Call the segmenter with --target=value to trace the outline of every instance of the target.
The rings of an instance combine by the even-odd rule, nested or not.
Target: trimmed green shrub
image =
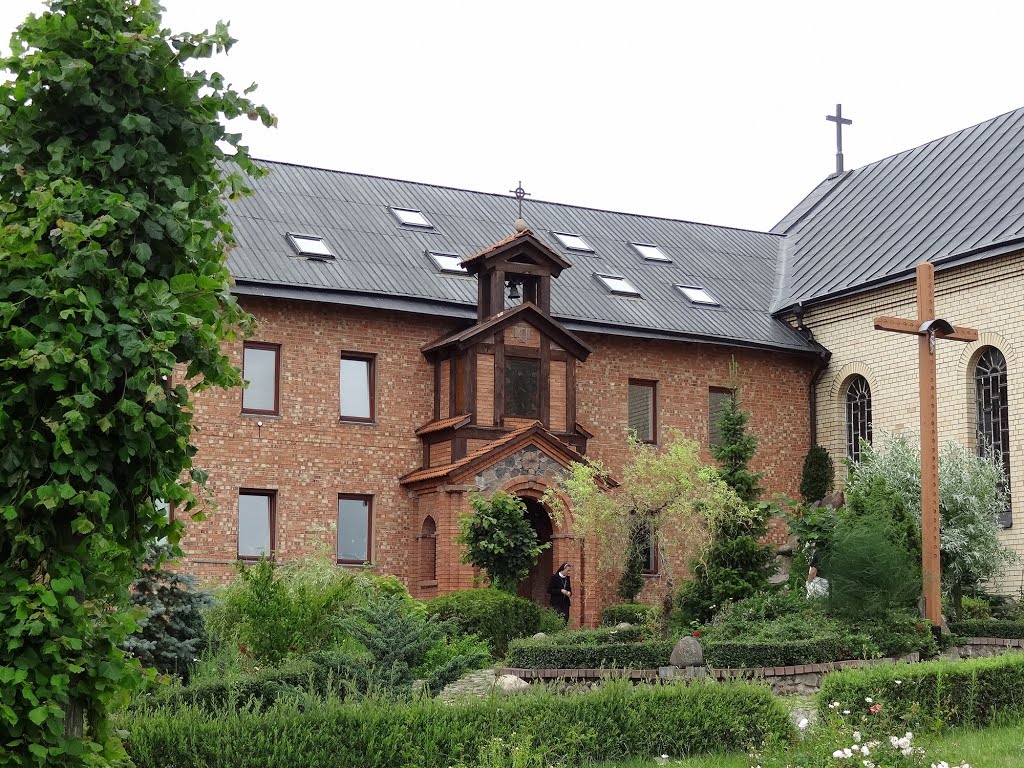
[[[606,643],[623,643],[642,642],[647,640],[662,639],[650,628],[642,625],[619,630],[612,628],[586,629],[567,631],[543,638],[529,638],[532,642],[549,645],[596,645]]]
[[[540,619],[538,627],[538,631],[550,635],[561,632],[566,629],[566,624],[561,615],[556,612],[553,608],[541,606],[540,609]]]
[[[787,739],[793,732],[785,709],[766,687],[740,683],[642,686],[623,683],[602,685],[598,691],[560,696],[541,690],[515,696],[473,700],[454,706],[428,701],[405,703],[369,699],[357,705],[345,702],[311,701],[302,709],[280,705],[262,712],[233,707],[211,714],[190,706],[124,714],[116,725],[131,732],[128,749],[137,768],[286,768],[297,766],[344,768],[446,768],[460,761],[474,765],[496,737],[508,740],[516,733],[532,734],[535,749],[569,765],[662,754],[683,755],[742,750],[770,739]]]
[[[474,634],[489,643],[493,656],[499,657],[505,654],[510,640],[531,635],[541,630],[541,607],[527,600],[494,588],[482,588],[450,593],[436,598],[426,603],[426,609],[428,614],[453,623],[464,634]]]
[[[854,717],[862,716],[865,723],[878,722],[879,727],[898,722],[900,730],[940,729],[945,726],[984,726],[999,718],[1024,716],[1024,655],[1009,654],[996,658],[959,661],[940,661],[909,665],[882,665],[833,673],[825,677],[817,699],[819,712],[824,715],[835,702],[834,709],[849,710]]]
[[[510,667],[519,668],[546,669],[550,668],[565,669],[627,668],[632,669],[653,669],[668,665],[675,642],[670,640],[650,640],[642,642],[622,642],[563,644],[546,643],[543,639],[531,639],[513,640],[509,647],[507,662]]]
[[[609,605],[602,610],[601,619],[601,626],[614,626],[623,622],[635,625],[648,625],[653,624],[657,617],[658,609],[653,606],[635,603]]]
[[[871,621],[846,621],[823,613],[820,606],[792,593],[774,593],[757,596],[724,606],[711,625],[702,628],[706,656],[710,665],[720,667],[746,667],[781,666],[887,656],[901,656],[916,650],[928,656],[938,651],[927,624],[908,614],[890,613]]]
[[[994,619],[966,619],[951,623],[949,627],[951,632],[961,637],[987,637],[1017,639],[1024,638],[1024,621],[1013,621]]]
[[[848,643],[849,638],[834,633],[804,640],[774,641],[755,640],[711,641],[704,643],[705,658],[708,665],[715,668],[751,668],[823,663],[855,657]]]
[[[805,456],[800,487],[801,496],[806,504],[818,502],[833,491],[835,476],[834,464],[827,450],[822,445],[814,445]]]

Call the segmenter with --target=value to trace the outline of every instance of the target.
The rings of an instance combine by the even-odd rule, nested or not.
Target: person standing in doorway
[[[572,590],[569,572],[571,567],[570,563],[566,562],[561,565],[556,573],[551,576],[548,589],[551,605],[567,624],[569,620],[569,612]]]

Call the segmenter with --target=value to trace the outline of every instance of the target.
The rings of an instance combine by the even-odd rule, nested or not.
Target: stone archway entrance
[[[521,584],[518,592],[520,596],[540,605],[549,606],[550,600],[547,590],[549,580],[555,569],[553,547],[548,547],[541,554],[526,580]],[[552,542],[553,532],[552,521],[547,509],[538,499],[527,497],[520,497],[527,507],[527,518],[536,533],[541,544]]]

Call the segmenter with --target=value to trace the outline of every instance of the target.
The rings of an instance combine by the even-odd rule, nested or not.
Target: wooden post
[[[923,333],[918,340],[921,472],[922,560],[922,583],[926,617],[935,626],[941,625],[940,515],[939,510],[938,443],[936,363],[934,337]],[[934,269],[931,263],[918,264],[916,271],[917,287],[917,319],[923,323],[935,317],[934,284]]]
[[[874,323],[874,329],[917,335],[919,347],[918,356],[921,465],[922,575],[922,583],[926,617],[937,628],[941,623],[941,583],[937,400],[935,338],[967,342],[977,341],[978,332],[972,328],[954,327],[936,318],[934,292],[934,266],[930,263],[922,263],[916,267],[916,292],[917,320],[888,317],[878,317]]]

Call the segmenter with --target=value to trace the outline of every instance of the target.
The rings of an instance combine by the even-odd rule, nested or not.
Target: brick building
[[[1020,321],[1020,179],[1022,110],[920,148],[826,180],[769,234],[535,201],[525,202],[519,222],[514,198],[276,163],[249,198],[231,207],[239,245],[228,258],[241,304],[260,321],[254,338],[229,350],[250,385],[243,391],[203,393],[197,398],[198,464],[208,469],[218,510],[202,523],[189,523],[183,544],[189,570],[209,579],[226,579],[235,560],[268,551],[285,560],[328,549],[343,567],[371,567],[404,579],[414,596],[425,598],[475,584],[452,539],[470,490],[506,490],[524,498],[539,535],[553,544],[522,591],[539,600],[557,561],[575,564],[574,622],[593,623],[615,588],[594,576],[593,542],[580,542],[569,521],[553,523],[539,500],[568,464],[586,453],[620,470],[630,430],[656,444],[674,429],[708,447],[710,425],[728,384],[731,358],[741,366],[743,403],[761,443],[754,467],[764,471],[766,490],[796,496],[803,456],[817,438],[838,460],[881,429],[916,429],[913,356],[896,350],[902,341],[870,330],[875,314],[907,314],[909,266],[928,258],[939,266],[939,310],[982,330],[982,342],[940,364],[945,435],[970,442],[978,431],[971,414],[982,413],[982,428],[992,431],[992,419],[978,409],[977,360],[999,369],[990,346],[1005,356],[1001,391],[998,369],[985,381],[1019,415],[1014,332]],[[1008,438],[1007,464],[1016,483],[1022,451]],[[646,587],[655,595],[665,576],[652,561]]]

